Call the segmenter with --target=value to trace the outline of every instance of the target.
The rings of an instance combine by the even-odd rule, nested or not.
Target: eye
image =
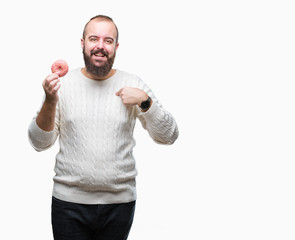
[[[113,39],[107,39],[104,41],[108,44],[112,44],[113,43]]]
[[[98,41],[97,40],[97,38],[93,37],[89,38],[89,41],[94,42]]]

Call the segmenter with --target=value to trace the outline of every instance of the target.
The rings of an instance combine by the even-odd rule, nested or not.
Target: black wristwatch
[[[151,104],[151,99],[148,95],[148,99],[147,100],[142,102],[140,106],[140,107],[142,110],[146,110],[149,109],[149,108]]]

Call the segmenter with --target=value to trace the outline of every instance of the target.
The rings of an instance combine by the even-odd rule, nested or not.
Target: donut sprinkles
[[[69,68],[67,62],[63,60],[59,60],[55,61],[52,65],[51,69],[52,73],[56,73],[61,77],[65,76],[67,73]]]

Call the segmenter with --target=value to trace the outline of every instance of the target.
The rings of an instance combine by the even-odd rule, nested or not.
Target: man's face
[[[87,71],[93,75],[100,77],[106,76],[112,68],[118,46],[119,45],[116,41],[116,29],[113,23],[108,21],[99,21],[93,20],[88,23],[86,30],[85,39],[81,39],[81,45],[83,50],[83,54],[86,68]]]

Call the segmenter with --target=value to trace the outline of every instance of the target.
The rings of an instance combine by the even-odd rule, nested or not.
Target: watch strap
[[[142,102],[140,106],[140,107],[142,110],[146,110],[150,108],[151,103],[151,99],[148,95],[148,99]]]

